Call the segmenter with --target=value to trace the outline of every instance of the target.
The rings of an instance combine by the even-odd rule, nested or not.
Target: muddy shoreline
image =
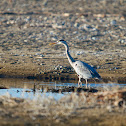
[[[0,78],[17,78],[22,79],[20,78],[29,79],[39,80],[46,81],[64,81],[73,82],[77,83],[78,79],[78,78],[77,74],[73,71],[69,72],[65,71],[62,70],[62,72],[58,70],[50,71],[38,74],[33,72],[32,74],[31,72],[25,73],[23,70],[23,75],[21,74],[22,70],[17,70],[17,68],[14,72],[14,70],[11,71],[9,68],[9,71],[5,69],[5,71],[7,71],[6,73],[2,72],[2,69],[1,71]],[[88,80],[89,83],[93,82],[102,83],[121,83],[119,84],[123,83],[122,84],[126,83],[126,77],[125,75],[113,73],[109,74],[103,73],[98,73],[101,75],[102,79],[102,81],[91,79]],[[85,83],[84,79],[83,82],[84,83]],[[13,71],[13,74],[12,72]]]

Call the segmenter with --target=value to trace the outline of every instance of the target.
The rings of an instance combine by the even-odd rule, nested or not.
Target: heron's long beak
[[[49,45],[57,44],[56,43],[55,41],[54,43],[50,43]]]

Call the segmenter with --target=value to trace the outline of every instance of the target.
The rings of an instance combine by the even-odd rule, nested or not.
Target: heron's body
[[[87,79],[94,78],[100,79],[101,78],[99,74],[97,73],[95,69],[88,64],[84,62],[80,61],[75,61],[71,56],[69,52],[69,48],[66,42],[67,41],[61,40],[60,40],[56,43],[59,44],[63,44],[65,46],[66,50],[66,55],[68,59],[69,62],[74,69],[77,74],[79,78],[78,85],[82,84],[81,83],[81,80],[82,78],[86,80],[86,88],[87,86]]]
[[[74,67],[74,68],[76,72],[79,76],[81,78],[87,79],[94,78],[99,78],[100,76],[93,67],[92,67],[86,63],[81,61],[76,61],[73,63]]]

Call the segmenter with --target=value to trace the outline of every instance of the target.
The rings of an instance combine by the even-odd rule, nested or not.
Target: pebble
[[[125,44],[126,43],[126,39],[119,39],[118,41],[123,44]]]
[[[95,37],[91,37],[92,40],[99,40],[99,38]]]
[[[84,51],[78,51],[74,52],[76,55],[80,55],[84,54]]]
[[[74,26],[75,27],[79,28],[80,24],[79,23],[75,23]]]
[[[116,20],[112,20],[110,24],[112,25],[116,25],[117,23],[117,21]]]

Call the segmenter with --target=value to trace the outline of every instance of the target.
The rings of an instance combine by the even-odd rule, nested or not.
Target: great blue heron
[[[66,51],[66,55],[68,59],[69,62],[76,72],[79,78],[78,85],[79,87],[81,83],[82,84],[81,80],[82,78],[85,79],[86,83],[86,89],[87,87],[87,79],[94,78],[101,79],[100,75],[97,73],[95,69],[88,64],[84,62],[77,60],[77,61],[73,59],[69,52],[69,47],[66,42],[67,41],[61,40],[57,40],[59,41],[50,44],[50,45],[55,44],[61,44],[65,46]]]

